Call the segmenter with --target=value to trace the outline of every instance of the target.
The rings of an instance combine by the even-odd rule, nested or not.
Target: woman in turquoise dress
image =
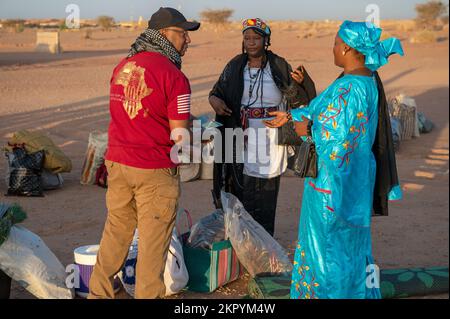
[[[370,23],[345,21],[339,29],[333,50],[336,65],[344,69],[343,75],[336,80],[306,107],[286,112],[274,112],[275,120],[265,122],[268,127],[279,127],[292,120],[296,123],[297,130],[306,132],[307,122],[312,121],[310,133],[315,144],[318,157],[317,163],[318,173],[317,178],[306,178],[300,218],[298,241],[295,254],[291,288],[291,298],[319,299],[326,298],[381,298],[372,254],[371,231],[371,219],[377,173],[377,161],[374,154],[373,147],[384,121],[379,121],[379,89],[376,71],[379,67],[387,63],[388,56],[394,53],[404,54],[399,40],[392,38],[380,42],[381,30]],[[398,185],[391,185],[388,196],[390,200],[401,199],[401,191]],[[389,116],[383,112],[383,117]]]

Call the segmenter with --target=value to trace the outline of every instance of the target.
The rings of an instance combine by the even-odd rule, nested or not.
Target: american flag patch
[[[190,104],[191,94],[185,94],[183,95],[179,95],[177,98],[177,108],[178,114],[181,114],[190,113]]]

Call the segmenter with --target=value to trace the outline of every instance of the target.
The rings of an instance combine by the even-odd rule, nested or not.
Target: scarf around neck
[[[140,52],[156,52],[161,54],[165,56],[172,62],[176,65],[178,69],[181,69],[181,63],[182,65],[181,57],[177,50],[174,47],[158,30],[150,29],[146,29],[136,40],[131,46],[129,53],[127,57],[129,58]]]

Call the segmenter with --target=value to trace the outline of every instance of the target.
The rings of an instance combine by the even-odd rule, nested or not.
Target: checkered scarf
[[[171,42],[164,37],[158,30],[150,29],[148,28],[141,34],[131,46],[129,52],[128,57],[131,57],[140,52],[146,51],[149,52],[157,52],[165,56],[170,60],[176,65],[178,69],[181,69],[181,65],[182,63],[180,54],[178,52],[171,43]]]

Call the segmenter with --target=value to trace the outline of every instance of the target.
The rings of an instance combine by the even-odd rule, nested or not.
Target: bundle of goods
[[[422,134],[426,134],[431,132],[434,128],[434,124],[431,120],[427,118],[423,112],[418,112],[418,116],[419,132]]]
[[[420,134],[424,133],[428,133],[432,131],[434,127],[434,123],[425,116],[424,113],[418,111],[416,101],[412,98],[402,94],[400,94],[390,100],[389,105],[389,111],[391,119],[391,125],[395,151],[398,151],[400,147],[400,142],[403,140],[408,140],[414,137],[420,137]]]
[[[182,244],[182,240],[180,235],[182,230],[192,227],[191,217],[188,211],[180,208],[177,213],[176,221],[176,225],[173,230],[165,267],[164,276],[164,283],[166,287],[166,296],[176,294],[186,287],[189,279],[189,276],[184,259]],[[122,270],[118,275],[126,291],[130,296],[134,296],[136,281],[135,271],[137,263],[138,253],[138,247],[139,237],[138,232],[136,229],[134,236],[125,264]]]
[[[43,168],[54,174],[61,173],[69,173],[72,169],[72,165],[71,161],[63,152],[59,147],[55,145],[49,137],[41,133],[35,132],[30,132],[26,130],[22,130],[15,133],[12,138],[8,142],[7,151],[12,151],[13,145],[23,145],[27,153],[34,153],[40,151],[44,151],[45,155],[43,166]]]
[[[50,138],[40,133],[23,130],[15,133],[12,138],[8,141],[8,145],[4,149],[8,164],[7,168],[6,181],[8,188],[8,195],[27,196],[43,196],[43,191],[60,188],[64,182],[61,173],[70,172],[72,168],[71,160],[56,146]]]
[[[202,217],[183,237],[183,251],[186,264],[189,275],[189,281],[186,289],[197,292],[212,292],[218,288],[238,279],[242,273],[243,269],[234,250],[230,241],[225,239],[225,235],[224,214],[222,210],[216,210],[212,214]]]
[[[201,219],[191,228],[189,236],[186,242],[186,245],[193,248],[211,249],[214,242],[219,242],[225,240],[225,236],[224,217],[223,211],[219,209],[215,211],[211,214],[206,216]]]
[[[230,240],[233,247],[236,251],[239,260],[249,273],[253,277],[259,274],[283,274],[292,272],[292,264],[284,248],[258,223],[257,223],[245,209],[242,203],[233,195],[229,193],[221,192],[221,200],[225,214],[225,231],[226,237]]]
[[[90,133],[89,136],[88,146],[83,164],[81,176],[80,183],[84,185],[93,185],[100,181],[101,185],[102,186],[106,187],[107,184],[106,179],[106,169],[104,165],[104,159],[107,147],[108,139],[108,134],[96,131]]]
[[[389,108],[391,117],[398,119],[401,125],[401,140],[408,140],[414,137],[418,137],[420,136],[417,112],[417,106],[415,101],[413,98],[400,94],[392,99],[389,104]]]
[[[66,281],[67,275],[63,266],[57,258],[50,250],[40,237],[23,227],[15,225],[25,219],[26,215],[18,205],[0,205],[0,231],[1,235],[0,248],[0,270],[7,276],[21,285],[37,298],[50,299],[73,299],[73,291],[66,286]]]
[[[12,205],[0,203],[0,246],[8,239],[11,229],[13,225],[21,222],[26,219],[26,213],[16,204]],[[10,295],[11,283],[11,278],[2,270],[0,265],[0,299],[9,299]]]
[[[444,294],[449,292],[449,271],[448,267],[431,267],[429,268],[382,269],[380,271],[380,285],[381,294],[383,299],[399,298],[422,297],[437,294]],[[290,299],[291,275],[259,275],[249,281],[248,288],[250,298],[257,299]]]
[[[11,152],[6,152],[7,161],[8,161],[6,180],[8,190],[6,195],[11,196],[43,196],[43,186],[41,176],[43,167],[44,155],[43,151],[27,154],[23,147],[15,146]]]
[[[189,161],[183,161],[184,164],[180,165],[180,176],[181,182],[187,182],[199,179],[204,180],[213,180],[214,147],[214,136],[217,128],[223,125],[211,119],[209,115],[203,114],[197,118],[200,124],[200,130],[202,139],[201,144],[201,148],[199,147],[201,154],[201,163],[193,163]]]

